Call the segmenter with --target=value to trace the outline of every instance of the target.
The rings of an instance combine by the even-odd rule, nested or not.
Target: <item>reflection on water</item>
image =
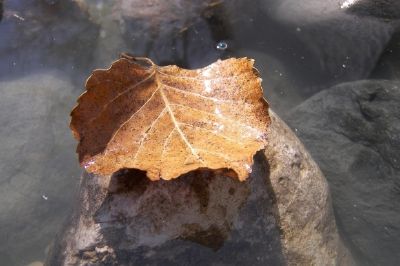
[[[203,1],[159,0],[143,1],[130,0],[116,1],[4,0],[0,2],[0,89],[2,95],[0,121],[2,125],[0,166],[3,174],[0,180],[2,189],[0,196],[4,206],[0,210],[0,237],[5,241],[0,249],[0,261],[8,265],[21,265],[44,258],[46,247],[59,228],[71,205],[80,170],[75,159],[75,145],[68,130],[68,113],[91,70],[98,67],[105,68],[123,52],[151,57],[156,64],[172,64],[192,68],[204,66],[220,58],[235,56],[253,57],[262,76],[265,94],[271,105],[282,117],[289,116],[290,110],[316,93],[343,82],[370,78],[399,79],[398,55],[400,50],[397,45],[399,37],[398,22],[400,12],[396,1],[380,1],[360,0],[355,2],[330,0],[309,0],[300,2],[295,0],[219,1],[211,0]],[[205,244],[211,235],[224,240],[228,226],[217,224],[208,231],[188,223],[185,239],[200,239]],[[363,256],[370,249],[379,249],[379,244],[368,238],[363,239],[363,232],[346,231],[350,243],[357,237],[355,247]],[[400,244],[392,239],[395,234],[388,229],[388,242]],[[107,200],[118,200],[118,192]],[[383,225],[371,224],[369,230]],[[366,217],[374,212],[365,212]]]

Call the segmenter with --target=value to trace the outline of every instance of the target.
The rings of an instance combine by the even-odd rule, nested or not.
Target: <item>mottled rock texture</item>
[[[81,189],[76,208],[60,238],[56,240],[46,265],[286,265],[347,265],[352,263],[350,255],[342,245],[336,230],[327,183],[317,166],[291,131],[272,111],[272,124],[268,132],[270,141],[265,151],[257,154],[252,173],[247,182],[240,182],[230,177],[229,171],[195,171],[172,181],[151,182],[145,177],[144,173],[136,170],[122,170],[110,177],[103,177],[84,174],[81,181]]]
[[[291,126],[296,129],[297,133],[321,168],[328,180],[332,191],[334,208],[339,227],[344,236],[364,260],[363,265],[397,265],[400,258],[399,248],[400,244],[400,134],[400,82],[396,81],[376,80],[369,80],[342,84],[320,93],[311,98],[293,110],[288,121]]]

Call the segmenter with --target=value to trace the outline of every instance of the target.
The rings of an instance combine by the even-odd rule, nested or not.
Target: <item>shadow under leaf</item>
[[[101,227],[101,232],[108,246],[113,248],[118,263],[140,265],[148,264],[175,265],[179,264],[206,265],[215,262],[232,265],[242,263],[254,265],[263,265],[268,264],[279,265],[284,264],[278,226],[274,216],[276,212],[269,186],[269,168],[263,152],[256,154],[251,176],[245,183],[232,178],[232,171],[224,169],[215,170],[202,169],[188,173],[174,180],[153,182],[147,179],[143,170],[123,169],[112,176],[109,188],[109,192],[95,216],[95,220]]]

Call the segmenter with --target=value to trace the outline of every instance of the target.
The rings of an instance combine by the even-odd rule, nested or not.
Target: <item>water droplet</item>
[[[297,27],[296,30],[297,32],[301,32],[301,28],[299,27]]]
[[[344,64],[341,66],[344,68],[346,68],[346,65]]]
[[[228,48],[228,44],[224,41],[221,41],[217,43],[216,48],[218,50],[226,50]]]

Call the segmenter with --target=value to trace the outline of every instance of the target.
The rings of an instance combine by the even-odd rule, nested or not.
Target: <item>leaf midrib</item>
[[[174,126],[181,137],[182,139],[189,148],[192,154],[203,164],[204,164],[204,162],[200,156],[197,153],[181,129],[170,106],[170,103],[164,92],[162,88],[162,85],[160,86],[161,83],[156,75],[157,88],[160,92],[163,101],[167,109],[168,114],[169,114],[174,125]],[[165,142],[167,140],[164,140],[164,144]]]

